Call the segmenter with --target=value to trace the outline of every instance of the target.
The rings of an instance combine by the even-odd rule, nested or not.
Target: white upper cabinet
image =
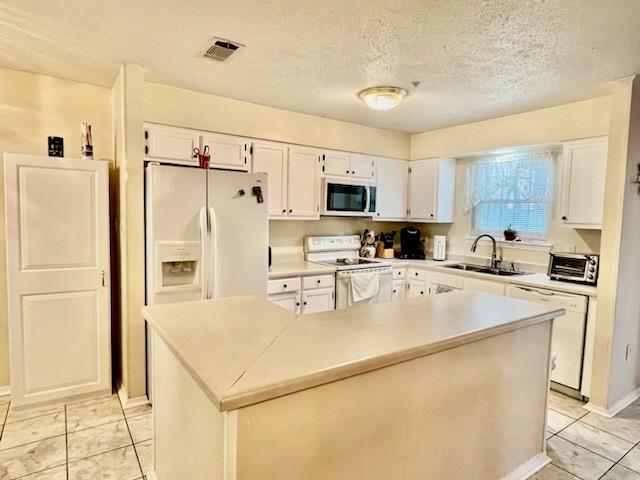
[[[563,224],[574,228],[597,229],[602,229],[605,179],[608,149],[608,137],[599,137],[568,142],[563,145],[564,178],[562,220]]]
[[[250,171],[250,141],[245,138],[228,135],[209,133],[202,133],[201,144],[203,149],[208,146],[211,157],[209,165],[210,168],[216,168],[243,171]]]
[[[351,176],[355,178],[374,181],[375,177],[375,169],[376,159],[370,156],[358,154],[350,154],[350,166]]]
[[[322,153],[323,169],[323,175],[328,176],[356,178],[362,180],[375,180],[375,158],[370,156],[343,152],[331,151],[325,151]]]
[[[452,223],[454,218],[455,172],[455,159],[449,158],[437,158],[433,159],[410,162],[409,174],[408,215],[409,220],[419,222]]]
[[[266,173],[268,182],[267,195],[269,218],[285,217],[287,213],[287,145],[271,142],[253,142],[252,147],[252,168],[254,173]]]
[[[400,160],[385,159],[381,158],[376,161],[377,176],[376,209],[374,220],[405,220],[407,216],[408,166],[410,162]]]
[[[194,155],[194,149],[200,147],[200,133],[196,131],[160,125],[149,124],[145,124],[144,129],[145,146],[144,151],[146,159],[162,161],[169,163],[189,165],[198,165],[198,159]]]
[[[287,174],[287,216],[296,219],[319,219],[319,173],[320,154],[318,150],[310,148],[294,146],[289,146]]]

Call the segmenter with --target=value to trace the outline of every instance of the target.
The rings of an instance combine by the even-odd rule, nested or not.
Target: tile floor
[[[151,406],[145,406],[123,409],[117,395],[90,398],[59,405],[15,411],[11,406],[9,397],[0,397],[0,480],[22,479],[27,480],[135,480],[145,478],[143,474],[151,469],[152,444],[152,429]]]
[[[628,407],[613,418],[608,419],[589,412],[582,407],[582,403],[558,393],[551,392],[548,414],[547,454],[553,461],[529,480],[640,480],[640,400]]]
[[[116,395],[82,400],[61,405],[18,411],[12,410],[9,397],[0,397],[0,480],[22,479],[27,480],[133,480],[142,479],[151,466],[152,444],[151,407],[145,406],[123,409]],[[640,480],[640,401],[630,406],[615,417],[607,419],[588,412],[577,400],[552,392],[548,414],[548,454],[553,461],[529,480]]]

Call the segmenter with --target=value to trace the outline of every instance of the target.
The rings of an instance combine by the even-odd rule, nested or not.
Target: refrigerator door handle
[[[217,250],[217,224],[215,211],[213,207],[208,207],[210,223],[210,246],[208,266],[211,271],[208,283],[208,298],[216,298],[216,292],[218,280],[217,269],[218,269],[217,260],[218,258],[216,248]]]
[[[200,267],[201,295],[201,299],[205,299],[208,298],[208,285],[207,270],[206,266],[208,262],[207,257],[208,219],[208,212],[206,207],[201,207],[199,214],[200,237],[201,245],[201,255],[199,269]]]

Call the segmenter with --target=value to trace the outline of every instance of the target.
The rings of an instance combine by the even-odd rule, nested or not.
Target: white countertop
[[[291,313],[256,297],[239,297],[207,301],[148,306],[143,309],[143,315],[220,411],[231,410],[459,346],[554,318],[562,314],[564,310],[546,305],[483,293],[467,291],[435,296],[409,299],[402,303],[362,305],[347,309],[302,316]]]
[[[274,262],[269,269],[269,279],[273,279],[289,277],[328,274],[332,274],[336,271],[335,267],[307,261],[300,259],[298,260],[291,260],[284,262]]]
[[[420,268],[455,275],[469,277],[510,284],[549,289],[556,291],[597,297],[597,287],[566,282],[551,280],[544,273],[534,273],[516,276],[504,277],[447,268],[445,266],[462,262],[456,260],[436,261],[431,259],[419,260],[395,259],[379,259],[390,263],[397,268]],[[302,260],[272,264],[269,275],[269,279],[296,276],[301,276],[335,272],[336,268]]]

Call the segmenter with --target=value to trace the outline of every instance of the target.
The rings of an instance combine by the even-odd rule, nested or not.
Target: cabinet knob
[[[304,300],[303,305],[305,305],[306,307],[307,303],[306,300],[305,302]]]
[[[296,306],[300,306],[300,302],[296,302]]]
[[[348,171],[347,169],[346,174],[349,174],[349,170]]]
[[[395,289],[393,289],[393,293],[397,293],[397,290]]]
[[[289,213],[292,213],[294,211],[291,209],[289,209]]]
[[[415,272],[415,276],[418,276],[418,272]]]
[[[354,174],[355,174],[355,171],[352,170],[351,173]]]
[[[283,288],[287,289],[285,288],[287,288],[287,284],[283,284]]]
[[[434,216],[433,212],[432,214],[431,212],[430,217],[433,218]]]
[[[424,295],[424,291],[420,291],[420,295]]]
[[[567,216],[562,216],[562,220],[565,221],[568,219]]]
[[[321,282],[320,278],[319,280],[318,278],[317,283],[320,284]]]
[[[283,208],[282,213],[286,213],[286,209],[284,209]]]

